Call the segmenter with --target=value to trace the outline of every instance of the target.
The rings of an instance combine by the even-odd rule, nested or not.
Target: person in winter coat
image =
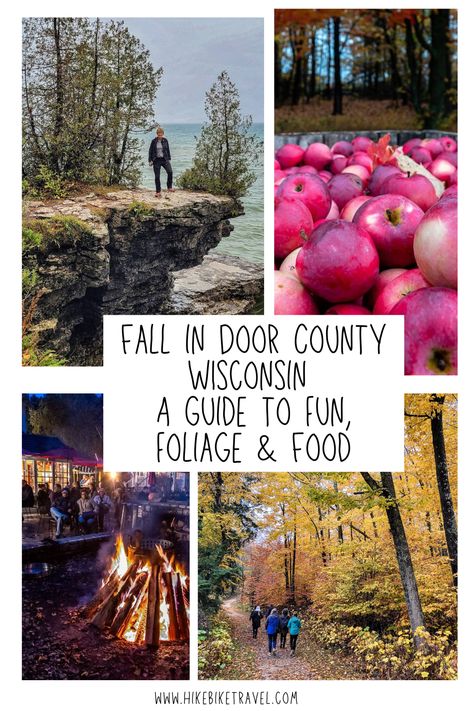
[[[270,615],[267,618],[265,625],[268,638],[268,647],[270,655],[276,655],[277,637],[278,632],[279,628],[280,619],[276,608],[273,608]]]
[[[256,639],[257,637],[258,630],[261,624],[262,614],[259,606],[256,606],[250,615],[250,621],[252,622],[253,638]]]
[[[174,192],[173,183],[173,175],[171,163],[171,155],[168,141],[164,135],[164,131],[162,127],[157,127],[156,136],[151,142],[149,150],[149,165],[153,167],[155,178],[156,197],[161,197],[161,186],[160,175],[162,166],[167,174],[167,188],[168,192]]]
[[[290,635],[290,642],[291,656],[295,656],[296,647],[298,636],[300,632],[301,626],[301,621],[298,616],[298,612],[294,612],[288,622],[288,631]]]
[[[34,493],[32,488],[24,478],[22,481],[22,507],[35,507],[35,498]]]
[[[280,649],[284,649],[286,645],[286,641],[288,632],[289,612],[287,608],[284,608],[280,616],[280,623],[279,627],[280,637]]]

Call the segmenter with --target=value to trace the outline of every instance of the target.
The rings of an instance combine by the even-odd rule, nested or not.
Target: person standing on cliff
[[[163,167],[167,174],[167,188],[168,192],[174,192],[174,188],[172,187],[173,175],[172,171],[170,150],[168,141],[165,137],[163,128],[158,127],[156,131],[156,137],[151,142],[149,150],[149,165],[153,167],[155,176],[155,181],[156,191],[155,195],[157,198],[161,197],[161,183],[160,178],[161,168]]]

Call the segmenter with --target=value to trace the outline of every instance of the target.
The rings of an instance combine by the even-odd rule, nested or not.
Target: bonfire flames
[[[129,642],[156,647],[163,641],[184,641],[189,639],[189,609],[187,575],[174,560],[174,556],[168,557],[161,546],[156,546],[155,551],[145,556],[130,549],[126,550],[121,535],[116,542],[115,552],[108,571],[96,596],[88,606],[87,614],[94,626]]]

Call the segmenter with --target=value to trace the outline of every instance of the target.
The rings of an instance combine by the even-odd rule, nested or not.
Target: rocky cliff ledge
[[[23,266],[34,289],[34,306],[30,331],[34,333],[39,347],[53,350],[71,365],[100,365],[102,361],[102,316],[108,314],[224,313],[249,312],[263,295],[263,269],[254,268],[249,271],[234,258],[219,257],[215,265],[219,271],[216,281],[219,285],[219,308],[216,312],[215,298],[204,298],[198,288],[193,302],[192,287],[199,279],[196,273],[206,254],[233,230],[229,219],[243,213],[242,206],[231,198],[184,191],[166,194],[158,201],[151,190],[118,190],[101,195],[93,193],[49,203],[30,200],[25,206],[23,240]],[[246,303],[238,275],[254,286],[248,290]],[[206,262],[202,283],[211,280],[212,262]],[[190,289],[186,288],[186,270],[190,272]],[[175,278],[178,274],[181,287],[175,290]]]

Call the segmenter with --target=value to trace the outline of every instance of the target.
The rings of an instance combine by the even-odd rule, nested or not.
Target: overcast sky
[[[170,18],[160,19],[126,18],[125,22],[132,33],[139,37],[150,52],[155,67],[163,66],[164,71],[156,102],[157,118],[160,123],[201,123],[205,117],[203,109],[205,94],[222,70],[226,69],[240,92],[242,114],[251,114],[255,122],[263,122],[263,19],[249,18]]]

